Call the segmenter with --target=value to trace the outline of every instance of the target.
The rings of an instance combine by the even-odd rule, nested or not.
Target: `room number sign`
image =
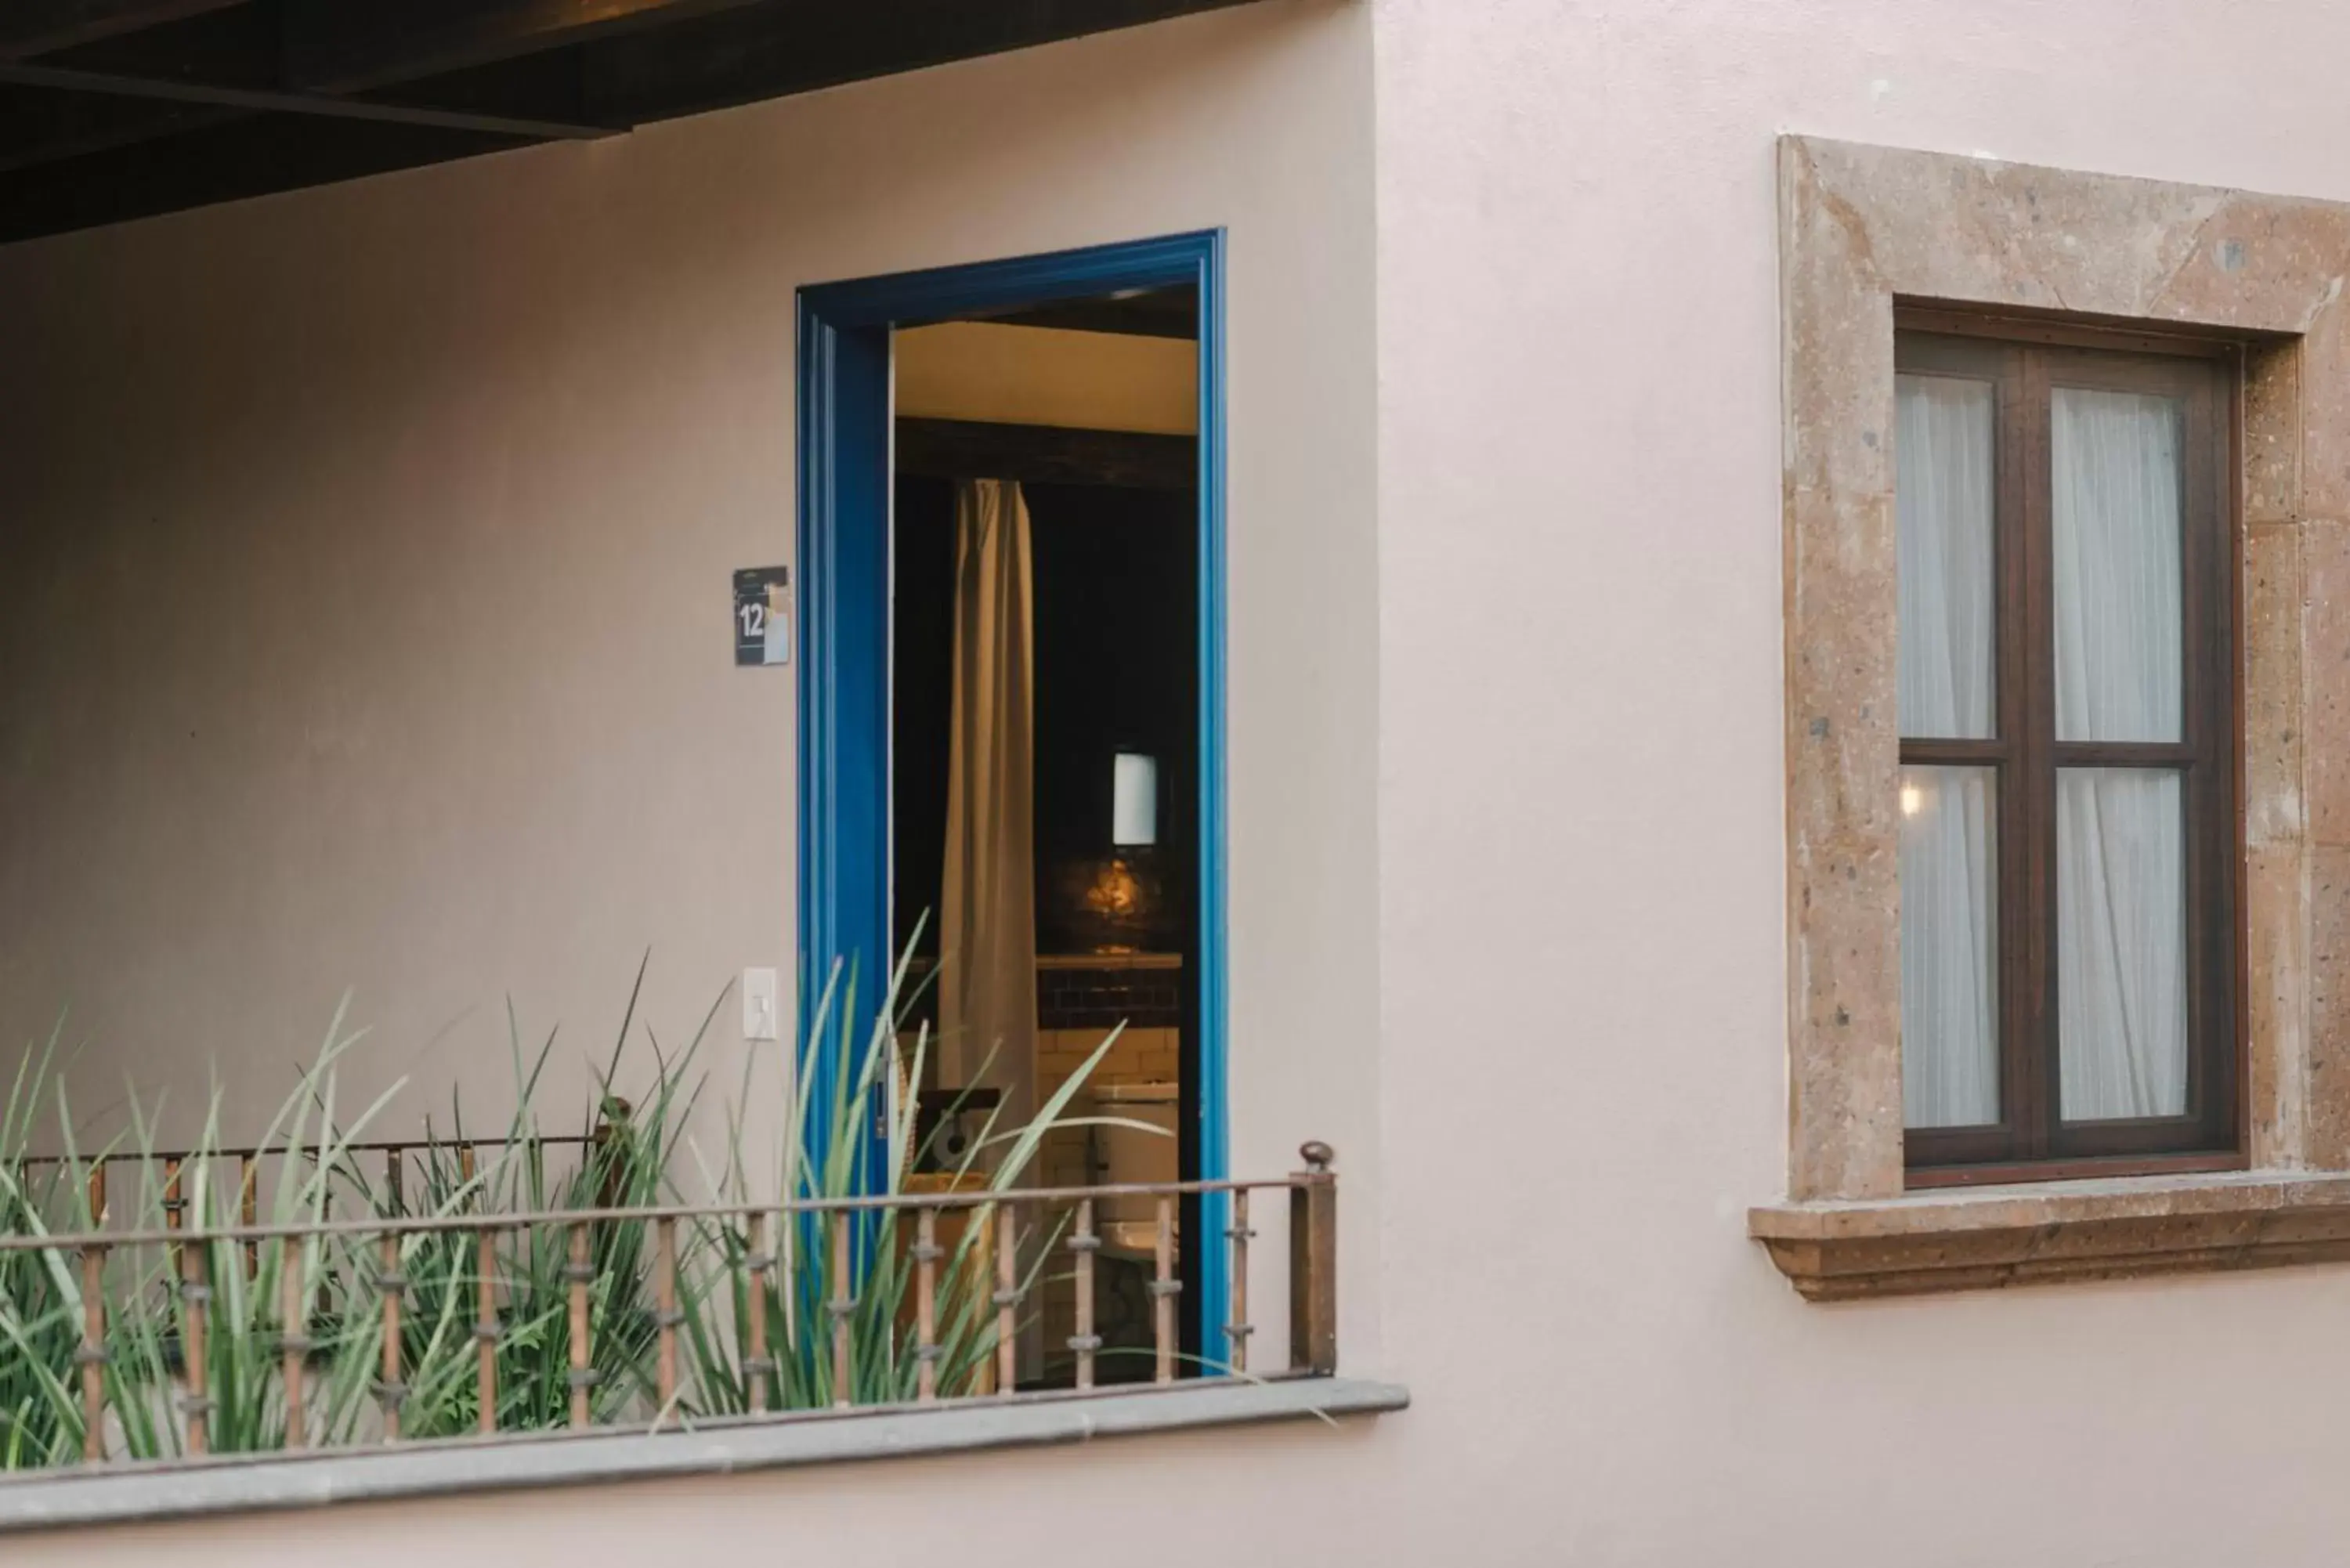
[[[735,662],[739,667],[778,666],[790,662],[792,606],[789,567],[780,566],[738,569],[733,574]]]

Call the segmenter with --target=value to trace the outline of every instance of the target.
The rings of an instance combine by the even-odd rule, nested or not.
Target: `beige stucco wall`
[[[2313,0],[2246,8],[2105,0],[1806,0],[1801,4],[1377,0],[1380,148],[1383,1062],[1386,1363],[1421,1396],[1381,1437],[1443,1466],[1399,1523],[1424,1561],[1477,1519],[1519,1521],[1485,1562],[1598,1564],[2337,1563],[2350,1523],[2334,1434],[2350,1389],[2340,1345],[2350,1274],[2320,1269],[1818,1307],[1802,1304],[1742,1234],[1744,1204],[1786,1180],[1780,364],[1773,140],[1782,130],[2339,199],[2350,184],[2334,148],[2348,114],[2324,66],[2350,44],[2350,13]],[[1433,1041],[1511,1042],[1480,1083]],[[1526,1195],[1482,1219],[1461,1217],[1463,1167],[1487,1187]],[[1522,1326],[1538,1336],[1526,1362],[1495,1355],[1494,1338]],[[1459,1318],[1459,1281],[1499,1284]]]
[[[387,881],[400,918],[278,946],[88,877],[6,933],[7,989],[100,930],[161,955],[126,1020],[187,1019],[174,1039],[217,1039],[232,1015],[203,960],[234,950],[291,1030],[359,968],[457,979],[396,1021],[411,1039],[495,984],[602,1007],[639,944],[663,943],[666,1016],[785,936],[787,693],[707,672],[710,604],[723,568],[785,548],[791,282],[1214,222],[1233,227],[1235,999],[1240,1163],[1268,1168],[1305,1128],[1336,1141],[1347,1176],[1347,1364],[1409,1381],[1417,1407],[1372,1428],[1318,1428],[81,1538],[22,1549],[11,1561],[141,1563],[172,1540],[207,1562],[597,1561],[780,1550],[823,1560],[1425,1564],[2334,1564],[2350,1528],[2338,1454],[2350,1274],[2320,1269],[1818,1307],[1803,1305],[1742,1232],[1745,1207],[1783,1190],[1786,1161],[1779,372],[1773,140],[1782,130],[2345,199],[2334,64],[2350,47],[2350,13],[2311,0],[2239,14],[2189,4],[1698,0],[1367,0],[1238,13],[551,152],[0,255],[11,427],[78,455],[32,482],[41,515],[79,516],[120,494],[101,581],[43,614],[69,641],[8,641],[74,694],[97,660],[154,683],[130,709],[161,774],[170,693],[198,680],[186,651],[146,662],[80,625],[142,563],[132,522],[186,531],[168,556],[247,674],[286,673],[309,691],[256,806],[223,760],[163,793],[221,886],[241,874],[222,821],[272,825],[309,778],[390,777],[351,796],[439,851],[433,876],[377,850],[356,877],[330,840],[265,834],[293,869],[267,886],[311,917]],[[363,581],[347,548],[308,556],[295,521],[381,539],[382,628],[331,662],[437,656],[411,701],[473,712],[458,780],[404,773],[395,732],[362,764],[309,760],[380,732],[330,717],[353,681],[263,646],[248,596],[177,509],[208,490],[272,501],[294,544],[237,556],[286,588]],[[602,632],[556,661],[568,605],[527,612],[513,586],[571,557]],[[543,931],[516,881],[478,910],[461,874],[481,854],[559,880]],[[751,885],[714,818],[771,812],[770,877]],[[83,367],[26,412],[16,344]],[[96,450],[85,421],[113,406],[157,440]],[[536,807],[529,774],[594,764],[597,783]],[[1377,146],[1376,415],[1366,242]],[[68,880],[27,877],[12,839],[7,903]],[[476,830],[460,809],[487,793],[503,813]]]
[[[415,1085],[375,1130],[407,1137],[459,1086],[476,1128],[511,1101],[504,997],[533,1041],[563,1025],[547,1104],[578,1115],[590,1058],[608,1051],[639,955],[652,953],[646,1013],[673,1048],[743,966],[793,966],[794,672],[732,666],[729,572],[793,556],[795,291],[800,284],[1223,225],[1230,233],[1232,607],[1232,1024],[1255,1112],[1234,1127],[1236,1161],[1282,1172],[1309,1136],[1373,1158],[1376,981],[1370,90],[1367,18],[1354,7],[1302,0],[656,127],[607,143],[522,153],[0,252],[0,467],[9,489],[0,554],[0,1040],[26,1038],[68,1003],[81,1106],[109,1106],[126,1074],[177,1107],[169,1138],[183,1136],[216,1065],[231,1087],[229,1137],[254,1137],[348,989],[370,1038],[346,1061],[345,1106],[403,1072]],[[703,1061],[730,1093],[747,1055],[730,1000]]]

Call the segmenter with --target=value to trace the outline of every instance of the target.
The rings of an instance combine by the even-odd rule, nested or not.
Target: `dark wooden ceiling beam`
[[[286,96],[281,83],[276,6],[251,5],[93,42],[28,63],[0,61],[0,172],[22,170],[215,125],[243,115],[273,111],[572,139],[600,132],[584,115],[577,59],[566,50],[533,55],[406,85],[390,95],[395,103],[374,102],[347,112],[321,95]],[[72,78],[47,77],[52,70],[82,73]]]
[[[981,474],[1028,483],[1076,483],[1180,492],[1195,488],[1198,479],[1198,447],[1192,437],[921,418],[901,418],[895,421],[894,465],[901,472],[957,479]]]
[[[1252,2],[1248,0],[0,0],[0,63],[15,49],[40,49],[38,67],[83,74],[0,89],[0,242],[473,155],[555,136],[581,135]],[[322,98],[356,93],[351,117],[327,118]],[[70,87],[90,104],[58,107]]]
[[[1247,0],[771,0],[746,10],[676,24],[642,37],[588,46],[588,101],[594,117],[639,123],[806,91],[1251,3]]]
[[[615,133],[608,128],[525,119],[472,110],[388,103],[317,94],[297,94],[139,78],[34,65],[0,64],[0,84],[242,110],[407,126],[536,140],[597,140]]]
[[[1198,296],[1194,287],[1170,287],[1130,295],[1068,300],[979,315],[970,318],[1006,325],[1188,340],[1198,337]]]
[[[85,40],[32,61],[0,63],[268,92],[279,87],[275,16],[267,5],[236,5],[174,18],[138,29]],[[226,106],[16,86],[0,89],[0,169],[23,170],[193,131],[247,116],[253,111]]]
[[[78,93],[17,90],[0,93],[0,173],[197,130],[235,117],[239,111],[216,107],[137,100]]]
[[[0,5],[0,60],[20,60],[213,12],[228,10],[244,0],[7,0]]]
[[[527,141],[480,133],[350,120],[314,120],[299,125],[290,136],[283,119],[265,115],[0,176],[0,244],[260,195],[330,183],[527,145]]]
[[[282,86],[277,61],[279,44],[273,13],[264,6],[234,8],[99,40],[21,64],[121,76],[274,91]]]
[[[316,91],[357,91],[756,5],[757,0],[283,0],[284,65],[288,83]]]

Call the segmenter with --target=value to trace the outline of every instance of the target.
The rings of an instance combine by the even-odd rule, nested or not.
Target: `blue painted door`
[[[1224,452],[1222,233],[1202,233],[816,286],[801,290],[799,319],[799,566],[800,580],[798,909],[804,1000],[820,994],[828,976],[855,977],[856,1004],[870,1011],[885,990],[890,952],[890,336],[891,328],[1127,290],[1191,285],[1200,297],[1199,753],[1197,980],[1186,1072],[1186,1180],[1219,1182],[1227,1173],[1223,618]],[[1185,1205],[1186,1341],[1206,1367],[1221,1364],[1229,1300],[1226,1196],[1211,1191]],[[851,1030],[815,1054],[811,1090],[826,1097],[857,1064],[839,1042],[868,1037]],[[883,1179],[885,1152],[875,1138],[865,1166],[873,1183]]]

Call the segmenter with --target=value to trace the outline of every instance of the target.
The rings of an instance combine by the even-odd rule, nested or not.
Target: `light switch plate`
[[[778,971],[773,968],[746,968],[743,977],[743,1036],[747,1041],[773,1041],[780,1039]]]

